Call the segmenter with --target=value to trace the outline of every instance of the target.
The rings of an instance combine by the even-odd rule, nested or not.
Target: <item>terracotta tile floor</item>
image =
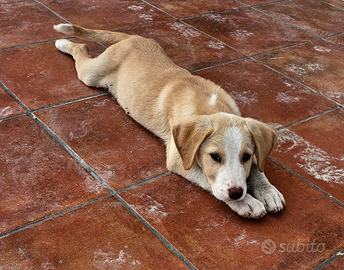
[[[344,3],[340,0],[291,0],[287,1],[259,0],[174,1],[164,0],[89,0],[85,1],[51,0],[0,1],[0,269],[332,269],[344,269]],[[231,211],[225,204],[179,176],[167,172],[164,147],[160,140],[134,122],[105,91],[86,87],[77,78],[72,58],[57,51],[53,41],[65,36],[52,30],[52,25],[68,21],[88,27],[125,31],[156,39],[177,64],[222,86],[237,102],[244,116],[259,119],[279,131],[279,139],[266,166],[266,173],[271,182],[284,194],[288,205],[282,212],[255,220],[243,219]],[[94,57],[105,49],[100,44],[89,44]]]

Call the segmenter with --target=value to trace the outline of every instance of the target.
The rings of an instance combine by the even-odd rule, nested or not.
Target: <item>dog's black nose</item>
[[[241,198],[241,197],[243,193],[243,189],[240,187],[233,187],[228,190],[228,194],[229,196],[232,200],[236,200],[240,198]]]

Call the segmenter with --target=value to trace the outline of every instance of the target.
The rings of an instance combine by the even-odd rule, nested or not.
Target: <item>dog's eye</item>
[[[244,153],[243,158],[243,162],[247,162],[251,157],[251,155],[247,153]]]
[[[211,153],[210,155],[213,160],[217,162],[221,162],[221,158],[219,154],[215,153]]]

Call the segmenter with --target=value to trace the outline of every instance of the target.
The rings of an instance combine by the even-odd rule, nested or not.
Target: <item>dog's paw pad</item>
[[[71,43],[69,40],[65,39],[60,39],[56,41],[55,44],[56,48],[62,52],[68,54],[69,54],[68,50],[65,47],[65,45]]]

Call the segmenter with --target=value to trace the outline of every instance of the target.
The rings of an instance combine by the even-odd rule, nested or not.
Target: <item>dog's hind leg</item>
[[[86,44],[80,44],[71,42],[66,39],[61,39],[56,41],[55,45],[57,49],[64,53],[72,55],[75,61],[75,65],[78,77],[83,83],[91,87],[104,88],[107,86],[102,84],[102,79],[104,76],[101,60],[100,62],[98,58],[91,58],[88,52],[88,48]]]

